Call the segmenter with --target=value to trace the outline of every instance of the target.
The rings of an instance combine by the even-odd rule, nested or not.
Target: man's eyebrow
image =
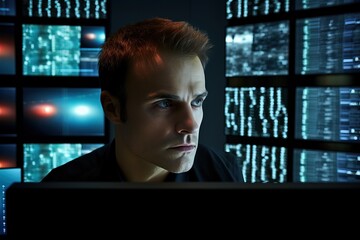
[[[157,92],[153,93],[152,93],[146,98],[150,100],[155,99],[172,99],[177,100],[181,98],[179,96],[167,93]]]
[[[148,100],[157,99],[166,99],[179,100],[180,98],[179,96],[167,93],[158,92],[156,93],[151,93],[147,98]],[[208,91],[204,91],[203,93],[197,94],[196,93],[195,98],[202,97],[204,98],[205,97],[208,95]]]
[[[200,97],[204,98],[207,97],[208,93],[208,91],[206,91],[202,93],[196,95],[196,97]]]

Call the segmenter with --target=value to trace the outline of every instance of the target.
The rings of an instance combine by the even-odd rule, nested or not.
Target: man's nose
[[[190,134],[195,132],[199,130],[200,125],[196,116],[195,110],[190,106],[192,105],[185,104],[184,105],[179,112],[178,118],[179,118],[176,125],[176,131],[181,134]]]

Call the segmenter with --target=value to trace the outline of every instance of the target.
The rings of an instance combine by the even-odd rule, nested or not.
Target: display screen
[[[0,136],[15,136],[16,134],[16,89],[12,88],[0,87]]]
[[[304,149],[294,149],[294,182],[360,182],[360,153],[339,152],[333,151],[314,150]]]
[[[335,6],[344,5],[344,4],[359,3],[360,1],[360,0],[304,0],[295,0],[296,5],[295,6],[296,9],[307,9],[318,8]]]
[[[15,16],[16,14],[16,1],[18,0],[1,0],[0,3],[0,16]]]
[[[0,146],[0,168],[12,168],[17,166],[16,149],[16,144],[9,144],[1,143]]]
[[[57,167],[66,163],[73,159],[90,152],[96,148],[103,146],[104,145],[99,143],[95,144],[73,143],[63,143],[59,144],[51,143],[45,144],[24,144],[24,182],[40,182],[45,175],[49,173],[53,168]]]
[[[296,21],[296,57],[295,61],[296,65],[296,74],[320,74],[343,73],[360,72],[360,13],[353,14],[337,15],[300,19]]]
[[[14,75],[16,67],[15,66],[15,31],[14,24],[12,23],[0,23],[0,75]],[[3,79],[0,79],[0,83],[1,81]]]
[[[287,89],[279,87],[244,87],[238,88],[230,87],[226,87],[225,94],[225,133],[228,135],[233,135],[253,137],[273,137],[286,139],[288,135],[288,121],[287,98]]]
[[[98,76],[98,55],[105,38],[105,27],[101,26],[78,26],[56,25],[43,25],[23,24],[23,75],[64,76]]]
[[[100,89],[96,88],[23,88],[23,95],[24,102],[23,107],[23,134],[26,136],[104,136],[105,130],[105,119],[100,101]]]
[[[0,168],[0,237],[2,236],[6,236],[6,232],[7,228],[6,223],[7,223],[6,218],[6,194],[5,194],[8,187],[13,183],[17,182],[21,182],[21,169],[19,168]]]
[[[281,21],[279,22],[273,22],[227,27],[226,32],[226,77],[243,76],[276,75],[284,75],[288,74],[289,33],[289,21]]]
[[[360,110],[359,106],[360,100],[360,88],[354,87],[300,87],[296,89],[296,112],[295,133],[295,137],[299,139],[310,140],[336,141],[359,142],[360,138]]]
[[[226,9],[227,19],[238,18],[243,18],[251,16],[271,15],[273,14],[280,13],[289,12],[290,4],[290,0],[263,1],[235,0],[226,0]]]
[[[23,12],[24,16],[33,17],[61,18],[73,18],[80,19],[78,18],[91,19],[103,19],[107,18],[107,0],[45,0],[47,1],[39,0],[23,0]]]
[[[249,183],[259,182],[266,183],[270,182],[275,183],[280,183],[287,182],[287,150],[285,147],[267,146],[262,145],[240,144],[231,144],[227,143],[225,146],[225,151],[230,152],[238,156],[242,164],[242,171],[244,178],[245,182],[251,182]]]

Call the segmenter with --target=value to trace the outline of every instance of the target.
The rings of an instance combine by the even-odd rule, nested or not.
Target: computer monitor
[[[100,88],[23,88],[23,135],[28,136],[105,136],[105,119],[99,98],[100,96]]]
[[[98,236],[102,239],[111,239],[129,236],[133,239],[144,237],[154,237],[160,234],[166,234],[170,238],[186,232],[187,236],[192,229],[207,234],[220,228],[226,223],[228,231],[240,231],[243,235],[247,230],[244,226],[256,224],[257,228],[273,226],[284,230],[283,223],[274,220],[278,217],[283,221],[291,222],[293,220],[305,219],[306,224],[318,224],[320,219],[326,226],[327,222],[333,224],[334,218],[327,218],[330,214],[340,219],[351,212],[351,216],[358,216],[360,211],[355,205],[350,212],[343,209],[358,198],[360,191],[360,185],[340,183],[328,184],[286,183],[280,184],[215,182],[159,183],[127,183],[105,182],[45,182],[43,183],[20,183],[14,184],[7,189],[7,221],[9,239],[21,239],[25,232],[27,238],[44,239],[60,238],[69,239],[76,237],[83,239]]]
[[[98,56],[101,46],[104,42],[105,38],[105,26],[98,26],[48,25],[23,24],[22,30],[23,36],[22,48],[23,62],[23,75],[30,76],[66,76],[89,77],[98,77],[97,65],[98,61]]]
[[[7,224],[6,226],[7,221],[6,216],[7,216],[6,209],[7,211],[6,200],[6,191],[8,187],[12,184],[16,182],[21,182],[21,169],[19,168],[0,168],[0,221],[0,239],[5,236],[7,235]]]
[[[33,143],[27,143],[23,145],[23,154],[24,158],[23,160],[24,182],[40,182],[52,169],[64,164],[74,159],[92,151],[96,148],[103,146],[105,144],[99,143]]]
[[[0,75],[15,75],[15,67],[16,69],[15,62],[15,27],[14,23],[10,23],[0,22]],[[1,77],[1,81],[5,78]]]
[[[226,28],[226,77],[247,76],[276,75],[288,75],[289,29],[289,21],[276,21],[278,22],[261,23],[237,26],[230,26]]]

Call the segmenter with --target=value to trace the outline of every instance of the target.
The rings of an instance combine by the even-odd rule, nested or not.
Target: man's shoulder
[[[79,180],[76,178],[81,178],[88,175],[98,175],[94,172],[101,170],[105,158],[107,157],[103,157],[108,154],[111,144],[106,144],[97,148],[92,151],[75,158],[64,164],[53,169],[46,175],[42,181],[66,180]]]
[[[226,181],[238,181],[242,182],[243,180],[242,170],[241,163],[240,159],[235,155],[229,152],[212,147],[203,144],[199,144],[195,158],[194,167],[196,171],[214,176],[218,176],[219,180]]]
[[[203,144],[199,144],[198,146],[197,153],[196,157],[206,157],[219,161],[224,161],[226,162],[231,161],[235,161],[237,157],[233,154],[225,151],[226,150],[222,150],[212,147]]]
[[[102,160],[104,155],[105,155],[108,150],[109,146],[110,145],[106,144],[104,145],[99,147],[90,152],[84,154],[68,162],[61,166],[59,167],[72,167],[78,165],[82,165],[82,167],[85,163],[85,167],[87,165],[98,165],[100,160]]]

